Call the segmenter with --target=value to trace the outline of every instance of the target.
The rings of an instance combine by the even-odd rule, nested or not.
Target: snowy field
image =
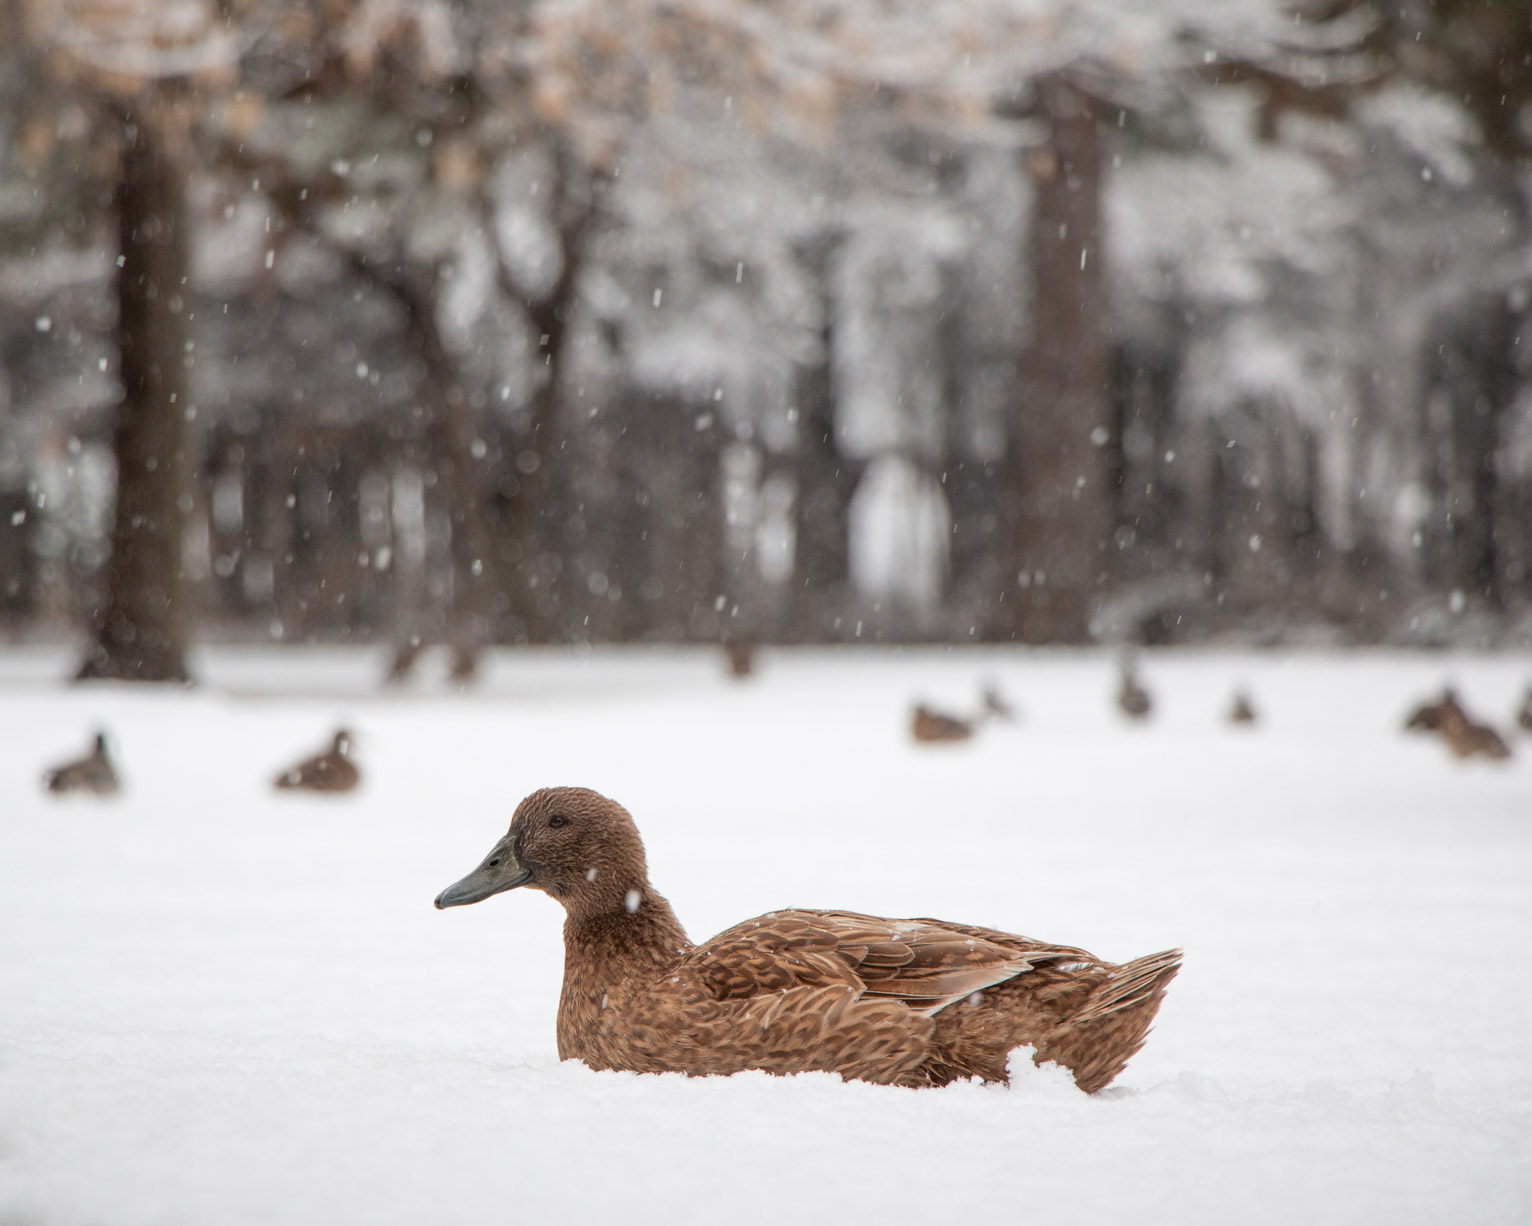
[[[400,693],[378,694],[379,654],[218,650],[200,663],[207,685],[189,694],[59,686],[69,657],[39,650],[0,656],[0,1222],[7,1226],[333,1226],[344,1223],[1016,1221],[1030,1223],[1527,1223],[1532,1215],[1532,736],[1509,765],[1454,762],[1438,743],[1398,731],[1406,706],[1454,679],[1472,709],[1508,730],[1532,657],[1151,653],[1142,672],[1160,703],[1152,724],[1130,728],[1116,716],[1111,656],[988,652],[766,653],[757,679],[734,685],[713,653],[505,653],[473,693],[452,694],[434,677]],[[647,840],[653,877],[696,939],[775,905],[826,906],[977,922],[1084,947],[1115,961],[1181,944],[1187,958],[1146,1047],[1112,1089],[1087,1098],[1057,1068],[1023,1069],[1012,1089],[966,1084],[922,1092],[843,1083],[828,1075],[693,1080],[592,1071],[556,1061],[553,1027],[561,965],[558,907],[526,891],[438,914],[432,896],[479,862],[526,791],[557,782],[594,786],[628,805]],[[1022,720],[956,748],[914,748],[904,730],[912,698],[968,707],[991,677],[1022,707]],[[355,729],[365,786],[349,799],[277,797],[268,778],[326,741],[339,721]],[[41,768],[82,748],[97,723],[111,730],[127,783],[118,801],[51,800],[38,787]],[[1248,683],[1265,719],[1249,732],[1221,722],[1235,683]]]

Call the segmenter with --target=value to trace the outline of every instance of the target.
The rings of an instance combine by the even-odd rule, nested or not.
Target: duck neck
[[[693,947],[666,900],[646,884],[626,896],[633,906],[625,905],[615,911],[573,911],[564,926],[565,964],[558,1019],[558,1046],[561,1059],[582,1058],[595,1067],[607,1067],[598,1054],[601,1019],[610,999],[628,982],[653,980],[678,963]]]
[[[646,883],[625,893],[622,905],[614,910],[570,912],[564,927],[566,955],[565,981],[568,986],[572,973],[605,989],[634,974],[653,975],[679,962],[693,947],[667,900]]]

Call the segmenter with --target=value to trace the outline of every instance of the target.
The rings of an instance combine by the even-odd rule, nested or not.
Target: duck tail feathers
[[[1144,1044],[1169,984],[1180,969],[1182,950],[1174,949],[1142,957],[1113,968],[1113,975],[1100,987],[1089,1003],[1046,1041],[1037,1051],[1036,1060],[1054,1060],[1071,1070],[1080,1089],[1092,1094],[1109,1085]]]
[[[1150,1012],[1151,1018],[1170,982],[1179,971],[1183,954],[1182,949],[1171,949],[1135,959],[1116,968],[1115,973],[1078,1019],[1088,1021],[1129,1010],[1152,1000],[1154,1007]]]

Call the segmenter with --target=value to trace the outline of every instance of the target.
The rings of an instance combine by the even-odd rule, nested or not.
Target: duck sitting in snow
[[[1017,717],[1016,707],[1002,693],[994,682],[988,682],[983,685],[981,695],[981,718],[999,720],[1003,722],[1015,722]]]
[[[974,721],[939,712],[924,703],[917,703],[913,710],[911,718],[911,736],[918,743],[949,743],[965,741],[972,737],[974,730]]]
[[[360,781],[359,769],[351,759],[352,736],[346,729],[338,729],[334,736],[331,748],[294,766],[278,775],[274,782],[275,788],[283,790],[304,790],[323,793],[344,793],[353,790]]]
[[[1479,756],[1498,761],[1508,760],[1512,755],[1509,746],[1494,728],[1474,720],[1460,707],[1455,706],[1445,712],[1438,731],[1453,755],[1460,759]]]
[[[1228,720],[1232,725],[1246,726],[1255,725],[1258,717],[1253,704],[1247,692],[1242,689],[1235,693],[1232,705],[1228,715]]]
[[[1151,695],[1138,679],[1135,666],[1132,660],[1125,660],[1121,666],[1120,682],[1117,697],[1117,703],[1122,712],[1132,720],[1139,721],[1146,720],[1152,711],[1153,703]]]
[[[77,792],[87,792],[103,796],[116,794],[120,789],[120,781],[108,752],[105,733],[98,731],[95,736],[93,750],[85,757],[61,765],[45,772],[43,783],[49,791],[58,794]]]
[[[735,679],[742,680],[751,677],[756,669],[756,647],[753,642],[742,640],[724,642],[725,657],[729,675]]]
[[[466,905],[523,885],[547,893],[564,906],[565,971],[557,1021],[558,1055],[597,1068],[704,1075],[759,1069],[778,1074],[817,1070],[881,1084],[930,1087],[973,1076],[997,1082],[1007,1078],[1007,1053],[1021,1045],[1033,1045],[1036,1059],[1069,1067],[1081,1089],[1093,1093],[1110,1083],[1141,1045],[1181,958],[1177,949],[1114,966],[1086,952],[988,929],[930,919],[894,920],[841,911],[781,910],[741,923],[701,945],[692,945],[665,899],[650,885],[641,837],[624,807],[588,789],[563,787],[536,791],[519,804],[507,833],[475,870],[436,897],[437,909]]]
[[[1434,702],[1420,704],[1409,713],[1404,724],[1405,731],[1424,732],[1440,732],[1447,719],[1461,717],[1466,719],[1466,713],[1462,707],[1453,688],[1449,686],[1444,689],[1440,698]]]
[[[476,682],[479,676],[481,663],[480,652],[476,647],[459,645],[453,648],[449,658],[448,675],[449,681],[456,685],[466,687]]]

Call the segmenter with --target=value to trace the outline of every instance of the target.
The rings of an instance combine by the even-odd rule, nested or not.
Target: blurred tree
[[[1030,327],[1018,353],[1018,395],[1009,448],[1007,577],[1015,637],[1028,641],[1083,641],[1090,636],[1090,613],[1110,576],[1111,484],[1121,467],[1115,460],[1101,221],[1104,183],[1102,117],[1165,104],[1188,82],[1221,60],[1260,65],[1274,79],[1303,81],[1316,61],[1334,66],[1376,27],[1376,21],[1280,0],[1247,0],[1211,6],[1189,0],[1156,0],[1127,17],[1109,0],[1019,6],[1000,0],[933,5],[915,0],[867,0],[837,5],[831,21],[817,4],[672,3],[563,1],[543,10],[566,51],[548,56],[552,68],[541,83],[589,147],[612,139],[613,117],[660,105],[682,114],[689,96],[721,93],[756,126],[811,146],[850,117],[881,109],[913,127],[1020,145],[1034,189],[1027,251]]]
[[[88,113],[96,136],[105,144],[117,234],[116,337],[123,394],[114,435],[116,498],[103,597],[93,616],[92,641],[78,677],[158,682],[188,681],[187,652],[196,599],[194,543],[201,430],[192,378],[190,262],[186,207],[190,127],[210,85],[228,78],[236,52],[228,30],[207,6],[196,3],[167,6],[122,0],[47,0],[28,10],[30,44],[40,52],[50,87],[71,92]]]
[[[120,176],[113,197],[119,240],[116,337],[124,395],[112,443],[117,467],[116,498],[103,602],[94,615],[94,639],[80,668],[79,678],[167,682],[189,681],[187,657],[196,591],[188,566],[200,454],[200,436],[190,374],[189,259],[185,195],[187,174],[185,127],[161,88],[149,89],[123,104]]]
[[[1461,102],[1474,116],[1490,149],[1503,157],[1525,158],[1532,153],[1532,7],[1524,0],[1373,0],[1383,20],[1377,41],[1391,54],[1397,74],[1421,86],[1436,89]]]
[[[149,0],[44,0],[0,13],[23,31],[34,88],[3,80],[6,164],[49,168],[28,185],[48,226],[73,227],[96,263],[94,295],[119,278],[121,378],[131,397],[216,412],[225,525],[218,536],[219,593],[278,635],[362,631],[387,624],[387,592],[407,592],[395,625],[405,661],[421,635],[468,658],[490,638],[717,635],[734,623],[753,634],[847,635],[866,612],[869,633],[964,633],[1054,641],[1086,638],[1104,592],[1166,569],[1269,602],[1294,556],[1389,532],[1371,474],[1367,504],[1337,488],[1361,469],[1335,390],[1379,367],[1404,390],[1358,392],[1403,423],[1410,340],[1345,359],[1319,354],[1316,284],[1342,285],[1348,251],[1418,283],[1457,249],[1381,250],[1372,224],[1320,251],[1279,243],[1249,203],[1315,212],[1331,187],[1373,221],[1397,206],[1406,228],[1486,195],[1453,175],[1459,104],[1377,97],[1379,82],[1425,80],[1496,112],[1479,122],[1509,149],[1522,25],[1506,5],[1157,0],[1125,16],[1117,3],[855,0],[763,6],[743,0],[453,0],[226,0],[205,30]],[[147,657],[195,607],[148,574],[174,564],[185,582],[199,569],[196,532],[142,542],[186,502],[135,502],[134,473],[171,474],[145,497],[175,492],[180,423],[130,414],[124,401],[119,536],[93,658],[144,656],[121,673],[177,672]],[[1508,549],[1463,519],[1460,487],[1509,507],[1482,467],[1514,426],[1519,384],[1507,364],[1482,389],[1469,384],[1487,349],[1452,341],[1427,376],[1458,421],[1420,434],[1448,448],[1420,503],[1453,511],[1450,559],[1431,575],[1508,575]],[[852,503],[919,536],[948,509],[955,538],[920,554],[926,622],[894,609],[904,589],[856,591],[846,529]],[[48,310],[26,274],[3,283],[7,346],[105,388],[76,340],[32,327]],[[1223,271],[1216,233],[1110,250],[1114,282],[1131,262],[1135,284],[1107,286],[1106,197],[1113,219],[1239,233],[1238,293],[1187,287]],[[5,372],[54,456],[75,454],[80,412],[67,423],[14,361]],[[1206,202],[1170,190],[1152,211],[1114,170],[1118,158],[1227,193]],[[1394,118],[1399,182],[1366,195],[1353,176],[1383,159],[1362,92]],[[1280,351],[1291,380],[1248,398],[1230,375]],[[166,319],[163,286],[196,263],[197,318]],[[1139,385],[1154,362],[1152,424],[1111,383]],[[1485,340],[1508,344],[1521,316],[1506,272],[1503,318]],[[1134,294],[1165,318],[1161,339],[1123,317]],[[879,500],[863,496],[892,454],[907,462]],[[1335,291],[1333,321],[1376,313]],[[1458,337],[1456,296],[1440,307],[1442,337]],[[401,583],[386,559],[430,553]],[[1177,264],[1170,293],[1150,285],[1162,259]],[[106,255],[99,219],[127,225]],[[112,189],[70,194],[68,175]],[[372,529],[345,518],[366,500]]]

